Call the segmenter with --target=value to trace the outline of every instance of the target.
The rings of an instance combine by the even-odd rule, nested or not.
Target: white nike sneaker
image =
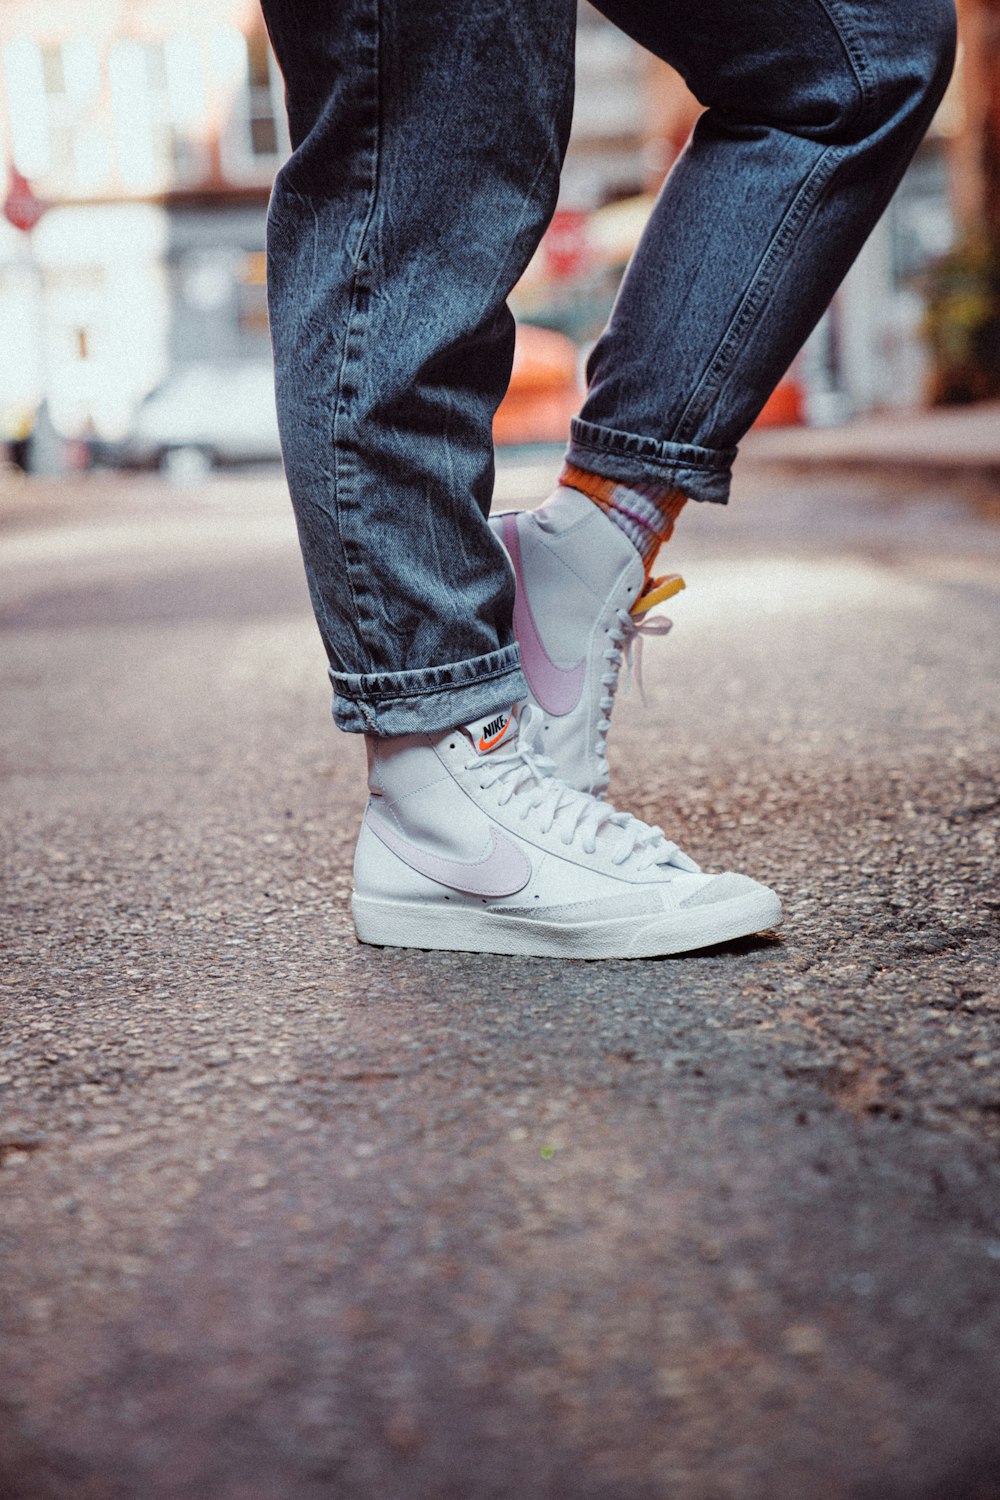
[[[359,941],[381,945],[586,959],[656,956],[695,949],[774,927],[782,915],[777,895],[749,878],[738,874],[708,875],[656,829],[553,777],[554,763],[537,750],[538,711],[528,705],[519,720],[515,709],[444,734],[380,739],[368,736],[370,796],[356,850],[352,910]]]
[[[555,760],[558,775],[575,788],[603,797],[608,785],[607,737],[622,665],[636,649],[636,675],[640,682],[638,653],[643,635],[666,635],[672,623],[661,616],[650,618],[647,611],[685,587],[678,574],[646,582],[644,568],[636,548],[587,497],[572,489],[560,486],[538,512],[500,513],[489,520],[508,552],[516,581],[514,627],[532,703],[541,708],[543,752]]]

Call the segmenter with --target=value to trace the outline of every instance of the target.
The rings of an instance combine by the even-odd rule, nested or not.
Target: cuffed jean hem
[[[344,674],[329,670],[334,689],[333,719],[341,730],[385,737],[442,732],[507,708],[528,695],[528,688],[521,671],[518,645],[514,644],[487,655],[439,667],[385,674]]]
[[[661,441],[645,436],[618,431],[575,418],[571,423],[571,437],[566,456],[570,463],[606,478],[623,483],[671,483],[690,499],[725,504],[729,497],[732,466],[738,450],[715,450],[692,445]]]

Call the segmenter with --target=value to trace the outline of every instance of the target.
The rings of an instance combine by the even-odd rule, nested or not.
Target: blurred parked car
[[[177,479],[197,479],[216,465],[278,460],[280,453],[271,364],[257,361],[228,365],[197,362],[180,368],[146,397],[138,409],[131,431],[119,450],[118,460],[128,466],[157,467]]]
[[[271,461],[281,459],[270,363],[249,361],[241,364],[194,363],[181,367],[144,398],[136,413],[131,431],[112,457],[124,466],[160,469],[178,480],[200,480],[216,465]],[[559,333],[519,324],[511,385],[494,423],[498,443],[564,442],[570,418],[579,403],[578,356],[573,342]]]

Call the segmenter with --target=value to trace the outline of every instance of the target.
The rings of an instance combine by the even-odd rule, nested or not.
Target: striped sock
[[[687,497],[673,487],[652,482],[625,483],[605,478],[566,462],[559,477],[559,485],[579,491],[592,500],[631,541],[641,556],[647,577],[660,546],[671,537],[678,514],[686,503]]]

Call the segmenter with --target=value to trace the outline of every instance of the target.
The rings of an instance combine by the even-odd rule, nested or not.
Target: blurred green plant
[[[932,354],[932,385],[930,396],[934,404],[961,403],[1000,396],[1000,251],[985,234],[968,236],[930,266],[922,279],[926,306],[922,329]]]

